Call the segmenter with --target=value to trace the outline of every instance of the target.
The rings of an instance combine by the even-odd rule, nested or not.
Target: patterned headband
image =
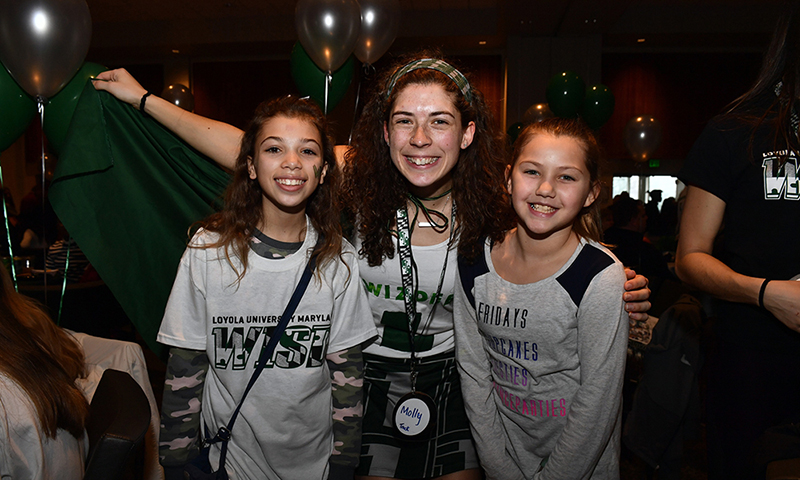
[[[469,104],[472,101],[471,88],[467,79],[461,72],[454,67],[443,60],[435,59],[420,59],[411,62],[396,71],[392,76],[387,90],[386,97],[389,97],[398,79],[410,72],[417,69],[429,69],[438,71],[449,77],[461,91]]]

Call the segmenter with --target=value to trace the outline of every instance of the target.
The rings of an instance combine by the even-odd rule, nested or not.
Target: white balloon
[[[398,0],[359,0],[361,11],[361,31],[355,46],[355,55],[357,59],[366,64],[372,64],[384,55],[394,41],[399,30],[400,22],[400,6]]]
[[[359,34],[361,21],[361,12],[357,0],[299,0],[297,4],[295,22],[299,40],[306,52],[318,67],[324,71],[330,73],[341,67],[353,51]]]
[[[82,65],[90,44],[92,27],[91,18],[87,4],[84,0],[0,0],[0,60],[17,83],[30,95],[49,98],[58,93],[75,74]]]

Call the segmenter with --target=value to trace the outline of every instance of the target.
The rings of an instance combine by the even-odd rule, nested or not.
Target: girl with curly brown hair
[[[345,195],[357,221],[361,274],[367,289],[379,339],[365,348],[365,417],[362,436],[362,455],[358,473],[366,478],[434,478],[463,479],[480,478],[479,466],[466,419],[454,357],[452,305],[456,271],[456,250],[472,257],[479,238],[486,235],[498,241],[511,218],[503,190],[505,145],[481,93],[472,87],[467,77],[436,53],[424,52],[398,60],[377,82],[378,87],[366,104],[345,162]],[[396,427],[396,407],[413,391],[430,399],[430,431],[413,436]],[[411,239],[398,247],[400,261],[395,260],[397,238]],[[402,461],[408,457],[417,458],[415,462]],[[406,244],[408,255],[402,255]]]

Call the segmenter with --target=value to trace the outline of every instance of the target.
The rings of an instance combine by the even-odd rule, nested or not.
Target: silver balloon
[[[18,84],[30,95],[48,98],[56,94],[75,74],[82,65],[90,44],[92,25],[88,6],[84,0],[0,0],[0,60]]]
[[[357,59],[365,64],[372,64],[384,55],[394,41],[399,30],[400,22],[400,9],[399,0],[359,0],[361,11],[361,25],[360,34],[356,43],[354,52]]]
[[[162,98],[188,111],[192,112],[194,109],[194,100],[193,95],[189,89],[189,88],[181,84],[172,84],[166,87],[165,87],[161,94]]]
[[[644,162],[651,158],[661,142],[661,126],[660,122],[650,115],[642,115],[633,118],[628,122],[624,130],[624,142],[629,152],[635,161]]]
[[[299,0],[297,4],[295,22],[299,40],[307,53],[318,67],[324,71],[330,73],[341,67],[353,51],[359,34],[361,19],[361,12],[357,0]]]
[[[542,121],[548,118],[554,117],[554,113],[550,109],[548,103],[538,103],[540,104],[535,104],[529,107],[526,111],[523,118],[523,122],[527,124],[532,123],[537,123]]]

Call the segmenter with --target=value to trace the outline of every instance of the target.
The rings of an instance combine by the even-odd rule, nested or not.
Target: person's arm
[[[194,350],[172,347],[169,352],[164,389],[162,400],[161,425],[159,440],[159,455],[167,480],[178,479],[182,480],[184,467],[199,453],[199,441],[202,435],[201,408],[203,389],[205,378],[209,368],[209,361],[205,351]]]
[[[465,294],[461,282],[456,280],[454,303],[454,325],[456,361],[461,383],[461,388],[465,407],[481,466],[484,470],[488,480],[511,479],[524,479],[522,473],[507,451],[502,420],[493,396],[493,382],[489,359],[483,347],[483,337],[479,330],[475,312]]]
[[[154,95],[149,95],[145,103],[145,112],[196,149],[223,167],[232,171],[239,153],[242,131],[231,125],[194,114],[183,109],[174,104]],[[118,99],[139,109],[142,98],[147,92],[124,68],[100,73],[93,82],[95,89],[109,92]]]
[[[757,305],[760,291],[764,279],[739,274],[712,255],[714,240],[721,226],[726,206],[724,201],[703,189],[689,185],[682,217],[676,257],[676,272],[681,280],[716,297],[727,301]],[[800,281],[771,281],[765,290],[763,299],[764,307],[779,320],[795,331],[800,331]]]
[[[580,385],[571,400],[565,425],[542,471],[533,477],[537,480],[562,479],[586,479],[595,474],[600,478],[610,478],[615,472],[618,476],[618,464],[597,464],[606,450],[618,448],[608,443],[620,441],[615,434],[619,427],[622,404],[622,391],[628,339],[628,323],[622,304],[621,296],[624,279],[621,266],[614,264],[601,272],[593,279],[582,300],[578,312],[578,355],[580,363]],[[603,467],[611,469],[603,472],[596,469]]]
[[[361,445],[361,429],[363,413],[362,391],[363,383],[363,357],[360,345],[326,355],[326,361],[330,371],[332,387],[332,405],[334,448],[329,461],[330,466],[328,480],[352,480],[359,461]]]
[[[647,313],[651,306],[649,299],[651,292],[648,286],[648,279],[641,275],[636,274],[634,270],[625,268],[625,273],[628,280],[624,285],[625,291],[623,294],[623,299],[625,303],[624,307],[627,312],[630,319],[636,321],[645,321],[649,317]]]

